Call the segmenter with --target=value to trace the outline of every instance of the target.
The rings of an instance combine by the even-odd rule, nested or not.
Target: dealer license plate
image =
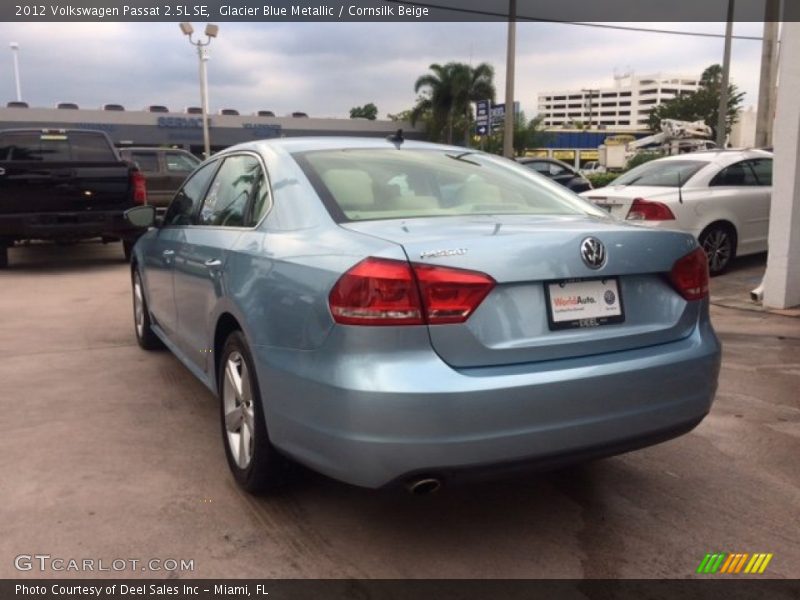
[[[592,327],[624,322],[624,310],[617,277],[612,278],[583,280],[570,280],[546,283],[545,287],[548,310],[548,323],[551,330],[575,328]]]

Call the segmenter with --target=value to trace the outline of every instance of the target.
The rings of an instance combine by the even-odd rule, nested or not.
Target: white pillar
[[[800,95],[800,63],[796,59],[800,54],[800,22],[784,22],[782,28],[779,74],[779,84],[773,134],[775,157],[769,233],[769,249],[763,301],[764,305],[773,308],[787,308],[800,305],[800,104],[797,100]]]

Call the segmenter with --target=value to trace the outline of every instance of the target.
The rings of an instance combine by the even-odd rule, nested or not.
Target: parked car
[[[605,166],[596,161],[591,161],[584,164],[582,168],[580,169],[580,173],[585,176],[591,174],[601,174],[607,172]]]
[[[628,451],[689,432],[708,413],[717,384],[721,350],[708,317],[708,272],[704,254],[690,234],[638,227],[619,221],[556,184],[502,158],[462,148],[408,141],[327,137],[260,141],[229,147],[204,162],[184,183],[161,222],[155,223],[153,206],[127,211],[132,224],[152,227],[135,245],[131,271],[136,340],[146,350],[165,344],[220,400],[221,429],[228,463],[237,481],[250,492],[267,488],[279,481],[280,456],[288,456],[333,478],[371,488],[403,483],[416,493],[433,490],[443,482],[514,466],[540,468]]]
[[[144,177],[136,167],[120,158],[107,135],[100,131],[60,129],[14,129],[0,131],[0,268],[8,265],[8,248],[17,241],[41,239],[63,242],[96,237],[123,241],[124,256],[128,257],[133,243],[142,230],[131,226],[123,217],[124,210],[146,202],[146,185]]]
[[[714,275],[724,272],[734,257],[767,251],[767,245],[772,179],[772,154],[762,150],[712,150],[667,157],[645,163],[618,177],[610,186],[581,194],[618,218],[633,220],[652,227],[679,229],[690,233],[696,237],[708,256],[710,272]]]
[[[124,159],[135,163],[143,174],[147,183],[147,204],[151,204],[161,211],[165,211],[171,200],[186,178],[201,161],[187,150],[167,148],[129,147],[120,150],[120,154]]]
[[[560,184],[576,193],[587,191],[592,189],[592,185],[584,176],[567,164],[559,160],[546,158],[535,158],[523,157],[516,160],[527,168],[531,169]]]

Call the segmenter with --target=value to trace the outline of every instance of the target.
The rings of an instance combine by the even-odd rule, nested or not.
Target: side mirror
[[[123,215],[126,221],[135,227],[140,228],[148,228],[154,225],[156,220],[156,210],[154,206],[150,205],[145,205],[141,206],[137,206],[129,209],[124,212]]]

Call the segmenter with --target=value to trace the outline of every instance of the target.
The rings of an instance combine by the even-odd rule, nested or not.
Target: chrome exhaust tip
[[[411,494],[419,496],[432,494],[437,492],[442,487],[442,483],[439,479],[431,477],[421,477],[423,478],[416,479],[408,483],[406,487]]]

